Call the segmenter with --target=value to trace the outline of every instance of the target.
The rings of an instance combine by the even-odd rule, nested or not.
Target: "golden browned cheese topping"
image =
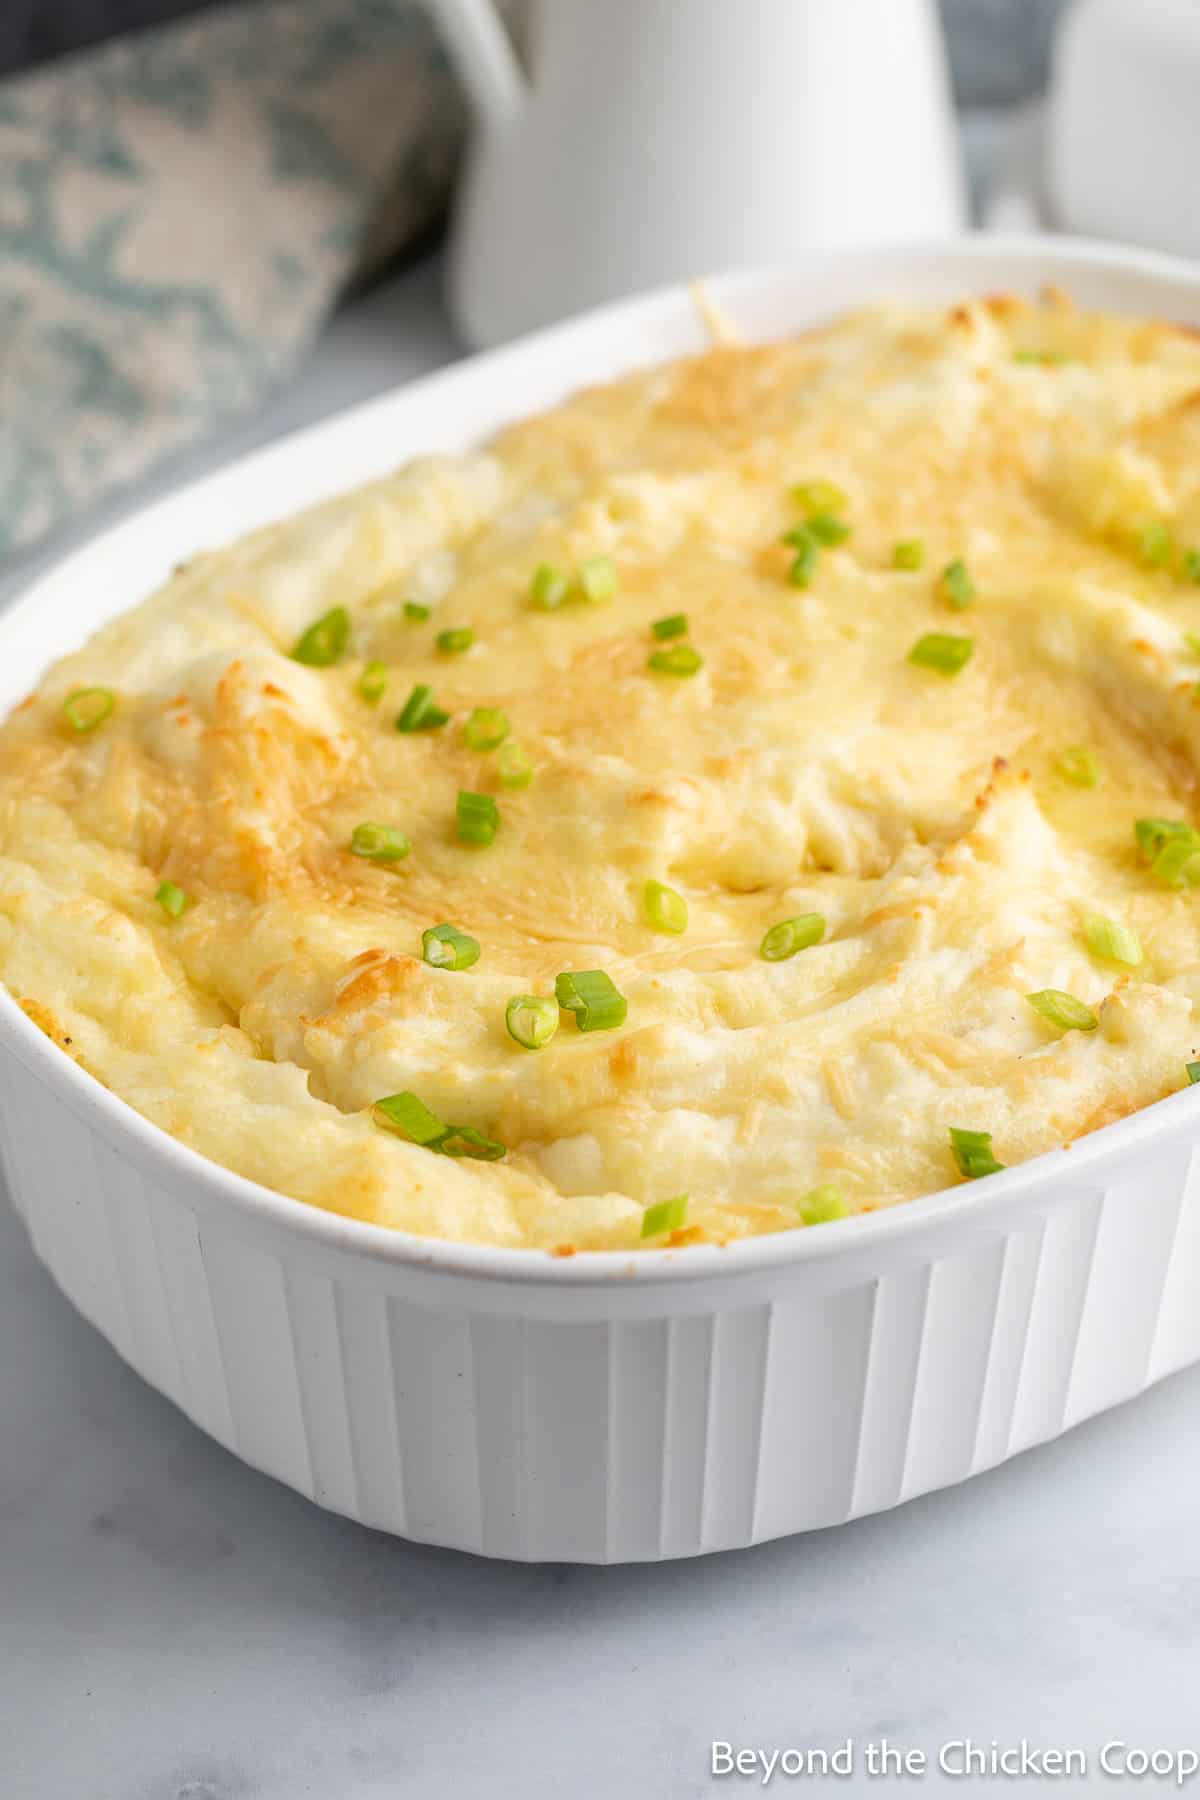
[[[153,1121],[228,1168],[316,1205],[428,1236],[554,1251],[724,1241],[899,1202],[1062,1144],[1179,1088],[1198,1049],[1200,836],[1195,837],[1200,611],[1200,342],[1174,327],[999,300],[938,312],[883,305],[793,342],[713,351],[594,390],[463,458],[430,460],[193,562],[52,671],[0,733],[0,975],[30,1016],[90,1072]],[[588,1030],[571,1010],[531,1015],[553,1038],[527,1050],[505,1028],[515,995],[553,996],[558,975],[599,970],[628,1004],[624,1023]],[[373,1105],[400,1093],[468,1134],[421,1148]],[[479,959],[459,970],[423,960],[423,932],[445,923],[478,941]],[[455,814],[462,792],[492,797],[500,819],[492,843],[462,842]],[[424,687],[424,729],[396,729],[411,693]],[[647,882],[667,886],[668,920],[647,915]]]

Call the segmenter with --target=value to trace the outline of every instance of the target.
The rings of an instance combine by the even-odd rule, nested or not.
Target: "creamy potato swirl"
[[[1069,1142],[1180,1087],[1200,1046],[1196,872],[1136,821],[1192,822],[1200,722],[1200,481],[1200,341],[1166,324],[1083,314],[1055,296],[1041,306],[995,297],[936,312],[883,305],[784,344],[729,346],[584,393],[472,455],[427,461],[188,563],[157,593],[58,663],[0,733],[0,976],[31,1016],[102,1084],[215,1161],[302,1201],[427,1236],[562,1252],[728,1240],[894,1204],[962,1179],[950,1129],[990,1134],[980,1173]],[[628,1005],[623,1024],[585,1031],[567,1011],[544,1048],[524,1049],[505,1028],[514,995],[553,996],[559,974],[602,970]],[[498,1161],[418,1146],[374,1110],[400,1093],[500,1149]],[[479,959],[459,970],[423,960],[422,933],[446,922],[479,942]],[[513,750],[475,748],[474,709],[501,709],[533,779],[509,787]],[[490,845],[460,841],[455,807],[461,791],[493,797],[500,824]],[[771,926],[818,914],[820,938],[780,961],[760,954]],[[404,834],[408,855],[373,861],[350,847],[364,822]],[[655,929],[645,912],[648,880],[687,903],[683,933]],[[346,613],[327,661],[295,660],[302,635],[336,608]],[[416,687],[448,718],[434,729],[397,730],[396,719]],[[1050,989],[1078,1003],[1076,1029],[1028,1002]],[[911,654],[928,636],[971,640],[955,673],[941,650]],[[661,1230],[643,1238],[644,1211],[685,1194]],[[682,647],[689,673],[650,663]]]

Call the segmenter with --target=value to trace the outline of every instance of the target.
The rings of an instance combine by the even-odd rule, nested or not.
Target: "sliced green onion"
[[[651,877],[646,881],[643,893],[643,902],[646,919],[654,930],[678,935],[685,932],[688,924],[688,908],[686,900],[677,891]]]
[[[1190,1061],[1185,1064],[1186,1073],[1190,1084],[1196,1084],[1200,1083],[1200,1061]]]
[[[370,860],[386,863],[394,862],[402,859],[410,853],[412,843],[399,828],[366,822],[355,827],[351,837],[350,849],[354,855]]]
[[[182,915],[188,903],[188,896],[180,887],[168,880],[164,880],[159,886],[155,894],[155,900],[169,917],[177,919]]]
[[[506,1147],[470,1126],[446,1124],[414,1094],[406,1091],[375,1102],[374,1112],[378,1121],[401,1132],[415,1144],[442,1154],[492,1161],[501,1159],[506,1153]]]
[[[1145,818],[1135,821],[1134,832],[1139,849],[1150,862],[1152,876],[1169,886],[1200,885],[1200,831],[1185,821]]]
[[[950,1146],[960,1172],[965,1178],[974,1179],[1001,1171],[1006,1165],[997,1161],[992,1152],[992,1133],[956,1128],[949,1128]]]
[[[1194,829],[1187,822],[1149,817],[1136,820],[1134,826],[1135,839],[1142,856],[1152,861],[1168,840],[1191,834]]]
[[[500,815],[496,801],[492,796],[461,790],[457,794],[456,810],[457,834],[460,841],[477,846],[487,846],[492,844],[500,823]]]
[[[976,597],[975,585],[964,561],[959,557],[950,562],[941,573],[941,590],[949,605],[955,610],[965,610]]]
[[[664,641],[686,635],[688,630],[688,619],[685,613],[677,613],[654,621],[651,628],[655,638]]]
[[[460,971],[473,966],[480,958],[482,948],[476,939],[460,931],[453,924],[443,923],[422,931],[422,958],[429,966],[445,970]]]
[[[566,602],[569,591],[569,583],[565,575],[551,564],[543,563],[535,569],[530,585],[530,595],[533,605],[541,610],[557,610]]]
[[[506,1029],[516,1043],[528,1050],[536,1050],[545,1047],[554,1036],[559,1026],[560,1010],[557,1000],[544,996],[526,994],[514,996],[507,1004],[505,1014]]]
[[[1186,579],[1195,584],[1200,584],[1200,549],[1193,548],[1184,552],[1183,559],[1183,572]]]
[[[63,703],[62,711],[68,723],[74,731],[81,734],[89,732],[105,721],[113,712],[116,704],[115,695],[111,689],[100,687],[78,689],[69,694]]]
[[[497,767],[501,783],[507,788],[520,789],[530,786],[534,774],[534,765],[528,753],[519,743],[509,738],[501,746],[497,760]]]
[[[1183,637],[1184,643],[1188,651],[1193,655],[1200,656],[1200,632],[1184,632]],[[1196,552],[1197,556],[1200,556],[1200,552]]]
[[[449,1126],[446,1134],[435,1148],[443,1155],[487,1161],[501,1160],[506,1154],[506,1146],[498,1140],[492,1139],[470,1125]]]
[[[1100,779],[1100,768],[1097,758],[1091,750],[1083,746],[1073,746],[1063,750],[1057,759],[1056,768],[1065,780],[1081,788],[1094,788]]]
[[[797,553],[789,568],[788,577],[789,584],[802,588],[809,587],[819,561],[820,549],[816,539],[804,528],[798,528],[796,532],[789,535],[789,540],[796,549]]]
[[[444,629],[437,634],[435,640],[436,647],[440,653],[447,655],[461,654],[469,650],[475,641],[475,632],[470,626]]]
[[[465,722],[463,732],[465,745],[473,751],[488,752],[498,747],[508,737],[511,728],[506,712],[497,708],[475,708]]]
[[[1094,956],[1133,967],[1141,963],[1143,955],[1140,939],[1133,929],[1099,915],[1089,915],[1084,922],[1084,934],[1087,947]]]
[[[388,665],[381,661],[370,661],[365,666],[360,676],[357,686],[357,691],[361,698],[372,706],[378,704],[387,688],[389,677]]]
[[[412,690],[404,706],[395,721],[396,730],[405,733],[437,729],[447,724],[449,714],[435,706],[431,687],[419,683]]]
[[[561,1009],[574,1013],[579,1031],[615,1028],[625,1022],[627,1014],[627,1002],[605,971],[594,970],[563,973],[557,976],[555,983],[555,997]]]
[[[1096,1014],[1084,1003],[1065,991],[1053,989],[1046,989],[1025,995],[1028,1004],[1047,1022],[1063,1031],[1074,1030],[1091,1031],[1097,1029],[1099,1021]]]
[[[974,649],[974,641],[971,637],[939,633],[930,633],[922,636],[910,650],[908,660],[915,665],[933,670],[947,677],[956,675],[969,661]]]
[[[790,491],[793,502],[808,514],[836,514],[845,510],[849,503],[847,495],[834,484],[824,480],[814,480],[793,486]]]
[[[426,622],[431,616],[431,606],[407,599],[403,606],[403,615],[406,621],[414,623]]]
[[[310,625],[299,639],[291,652],[292,659],[309,666],[324,667],[336,664],[344,654],[349,642],[351,627],[350,615],[343,606],[334,608]]]
[[[839,545],[851,536],[851,526],[831,513],[819,512],[810,516],[807,521],[807,530],[820,545],[831,547]]]
[[[821,1183],[802,1196],[796,1204],[802,1223],[807,1226],[832,1221],[846,1217],[849,1210],[841,1189],[834,1183]]]
[[[826,928],[826,919],[818,913],[806,913],[779,922],[768,929],[761,942],[760,953],[763,959],[773,962],[789,959],[800,951],[821,942]]]
[[[1170,562],[1174,553],[1174,540],[1168,527],[1160,520],[1149,520],[1142,523],[1137,529],[1134,542],[1135,554],[1142,565],[1149,568],[1163,568]]]
[[[686,1222],[689,1196],[685,1193],[645,1208],[640,1234],[643,1239],[664,1235],[683,1227]]]
[[[703,657],[689,644],[675,644],[669,648],[653,652],[648,659],[647,666],[651,671],[676,677],[690,677],[696,675],[703,666]]]
[[[599,603],[611,599],[617,591],[618,577],[616,566],[608,555],[596,555],[581,561],[578,571],[578,583],[583,598],[590,603]]]
[[[1151,866],[1151,875],[1168,887],[1200,886],[1200,833],[1190,832],[1187,836],[1172,837],[1159,851]]]
[[[426,1148],[438,1148],[449,1129],[414,1093],[406,1091],[377,1100],[373,1110],[378,1120],[399,1130],[414,1143]]]
[[[1060,350],[1052,349],[1022,348],[1013,352],[1013,360],[1018,363],[1046,366],[1058,366],[1070,360],[1066,353]]]
[[[909,572],[921,570],[925,559],[925,549],[923,540],[913,538],[899,541],[894,546],[892,559],[894,568]]]

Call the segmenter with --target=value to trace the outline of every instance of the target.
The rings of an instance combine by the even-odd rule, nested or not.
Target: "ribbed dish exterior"
[[[1056,1184],[1005,1229],[939,1228],[951,1246],[937,1253],[921,1234],[864,1259],[789,1265],[675,1284],[628,1279],[591,1287],[522,1286],[342,1253],[277,1226],[191,1206],[185,1185],[156,1182],[52,1092],[19,1059],[0,1057],[0,1108],[5,1172],[38,1254],[74,1304],[145,1379],[236,1454],[332,1510],[409,1538],[506,1558],[600,1562],[670,1558],[743,1545],[877,1511],[999,1463],[1200,1356],[1200,1187],[1190,1146],[1166,1135],[1159,1152],[1109,1185]]]

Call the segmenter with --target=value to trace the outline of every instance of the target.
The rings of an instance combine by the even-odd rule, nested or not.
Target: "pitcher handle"
[[[493,129],[510,124],[522,108],[527,84],[507,29],[492,0],[428,0],[451,60],[481,119]]]

